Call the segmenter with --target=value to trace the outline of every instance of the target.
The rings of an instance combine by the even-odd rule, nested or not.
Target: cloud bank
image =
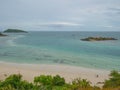
[[[0,30],[7,28],[20,28],[24,29],[31,30],[35,29],[40,30],[41,27],[44,31],[43,27],[53,27],[57,28],[64,27],[73,27],[82,28],[82,30],[88,30],[83,28],[91,28],[97,31],[100,28],[104,28],[104,30],[111,30],[120,31],[120,27],[119,29],[120,23],[120,0],[0,0]]]

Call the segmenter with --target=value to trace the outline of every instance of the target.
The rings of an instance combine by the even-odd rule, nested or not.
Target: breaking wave
[[[19,36],[14,36],[9,38],[9,40],[7,40],[7,45],[12,46],[17,46],[17,42],[16,44],[15,40],[18,39],[25,37],[24,35],[17,35]]]

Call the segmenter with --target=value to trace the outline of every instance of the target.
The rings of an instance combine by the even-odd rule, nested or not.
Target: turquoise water
[[[0,60],[6,62],[24,63],[31,64],[63,64],[77,66],[91,68],[102,69],[111,70],[115,69],[116,70],[120,70],[120,32],[76,32],[78,31],[72,32],[72,31],[67,32],[63,31],[59,32],[47,32],[49,31],[43,32],[39,32],[35,31],[37,32],[31,32],[23,34],[9,34],[9,36],[7,37],[0,37]],[[82,41],[79,39],[88,37],[90,36],[98,36],[113,37],[118,39],[119,40],[111,41],[106,41],[92,42]]]

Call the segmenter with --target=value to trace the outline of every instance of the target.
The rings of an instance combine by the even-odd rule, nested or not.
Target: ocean
[[[62,65],[67,65],[90,68],[98,69],[111,70],[120,70],[120,32],[98,32],[90,31],[92,32],[74,31],[29,31],[29,33],[9,34],[8,35],[10,36],[4,37],[0,37],[0,60],[1,62],[5,62],[25,64],[54,64],[59,65],[64,64]],[[94,36],[111,37],[118,39],[119,40],[99,41],[90,42],[88,41],[83,41],[79,39],[85,38],[90,36]]]

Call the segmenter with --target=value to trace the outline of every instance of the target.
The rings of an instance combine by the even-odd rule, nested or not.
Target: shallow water
[[[59,32],[44,32],[40,31],[42,32],[31,32],[23,34],[9,34],[9,36],[7,37],[1,37],[0,40],[0,59],[1,61],[10,62],[20,63],[41,64],[65,64],[69,65],[80,66],[90,68],[102,69],[111,70],[115,69],[116,70],[120,70],[120,32],[76,32],[78,31],[72,32],[67,32],[63,31]],[[90,36],[96,36],[113,37],[118,39],[119,40],[111,41],[106,41],[92,42],[82,41],[79,39],[85,38]]]

